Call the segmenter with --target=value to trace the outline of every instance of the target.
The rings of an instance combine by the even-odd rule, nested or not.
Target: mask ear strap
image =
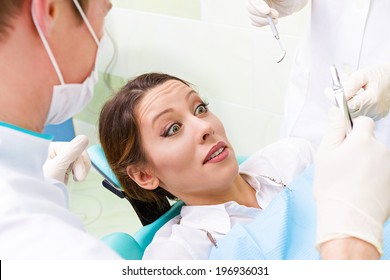
[[[80,5],[78,1],[79,0],[73,0],[74,3],[80,14],[86,25],[94,40],[97,46],[99,46],[99,39],[97,38],[96,34],[91,25],[85,14]]]
[[[32,3],[31,8],[32,18],[35,25],[38,33],[45,48],[51,61],[54,68],[61,84],[65,84],[64,80],[58,65],[54,56],[46,39],[39,25],[38,21],[36,17],[36,13],[34,7],[34,5],[35,1],[33,0]]]
[[[63,77],[56,60],[45,37],[39,25],[38,21],[36,17],[36,11],[35,13],[34,5],[35,1],[33,0],[31,8],[32,18],[35,25],[38,33],[45,48],[51,61],[54,68],[59,79],[61,84],[65,84]]]

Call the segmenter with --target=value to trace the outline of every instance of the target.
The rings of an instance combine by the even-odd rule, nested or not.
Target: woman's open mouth
[[[228,152],[226,144],[222,141],[220,141],[210,149],[204,160],[203,164],[208,163],[214,163],[219,162],[223,160],[228,156]]]

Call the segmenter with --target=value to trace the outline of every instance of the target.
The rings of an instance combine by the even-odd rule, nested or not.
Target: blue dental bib
[[[237,259],[248,260],[252,259],[273,260],[311,260],[320,259],[319,252],[315,249],[316,229],[316,206],[312,191],[314,170],[314,166],[309,166],[306,170],[295,179],[292,183],[273,199],[268,206],[255,221],[244,225],[236,224],[226,236],[218,241],[218,248],[213,247],[209,259],[220,259],[230,260]],[[381,259],[390,259],[390,223],[388,219],[384,226],[383,239],[383,255]]]

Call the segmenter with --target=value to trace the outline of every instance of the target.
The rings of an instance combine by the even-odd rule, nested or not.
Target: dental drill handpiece
[[[348,135],[352,130],[353,124],[351,116],[348,107],[343,88],[341,84],[337,70],[335,66],[333,64],[330,69],[331,74],[333,82],[333,91],[335,100],[337,105],[340,109],[344,117],[346,125],[346,134]]]
[[[286,54],[286,52],[281,42],[279,34],[274,23],[272,19],[269,15],[267,15],[267,19],[270,27],[274,36],[278,42],[279,45],[282,52],[278,60],[277,59],[277,63],[280,63],[284,58]]]

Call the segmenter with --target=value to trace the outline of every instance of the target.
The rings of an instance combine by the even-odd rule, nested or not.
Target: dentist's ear
[[[49,0],[33,0],[32,3],[32,8],[35,14],[37,21],[38,24],[42,31],[45,36],[49,34],[48,33],[53,25],[54,20],[56,13],[56,6],[55,1]]]
[[[141,169],[137,167],[132,166],[128,166],[126,170],[129,177],[141,187],[148,190],[152,190],[156,189],[159,185],[159,180],[153,173],[148,170]]]

